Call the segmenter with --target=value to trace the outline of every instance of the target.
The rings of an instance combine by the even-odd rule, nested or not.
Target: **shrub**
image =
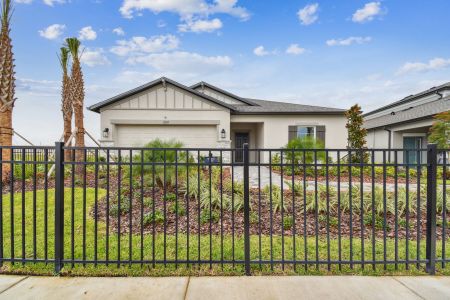
[[[286,230],[288,230],[292,228],[293,226],[294,220],[292,216],[285,216],[283,220],[283,228]]]
[[[288,162],[298,164],[304,163],[309,164],[320,161],[324,162],[326,159],[326,151],[285,151],[285,158]],[[296,138],[291,140],[285,147],[288,150],[305,150],[320,149],[324,149],[324,144],[319,140],[315,139],[312,137],[305,137],[301,138]]]
[[[270,188],[268,185],[264,187],[263,192],[266,198],[267,203],[272,203],[272,208],[275,213],[279,210],[283,209],[283,211],[286,211],[288,207],[283,203],[283,197],[281,187],[274,185],[272,186],[272,190],[270,193]]]
[[[153,213],[154,212],[145,213],[143,221],[144,225],[148,225],[152,223],[159,224],[164,222],[165,220],[164,214],[161,211],[157,210]]]
[[[110,204],[109,213],[110,216],[114,217],[118,217],[119,214],[122,215],[126,214],[130,212],[130,208],[129,197],[121,197],[120,202],[120,208],[119,210],[119,205],[117,199]]]
[[[207,211],[205,210],[201,212],[200,219],[201,223],[204,224],[208,223],[210,221],[214,223],[219,221],[220,220],[220,216],[219,212],[215,211],[211,211],[211,216],[209,211]]]
[[[176,150],[183,147],[183,143],[175,140],[164,141],[159,139],[156,139],[143,146],[149,150],[142,150],[143,156],[142,158],[140,153],[131,158],[136,162],[153,163],[161,163],[165,162],[171,164],[178,162],[187,162],[187,156],[185,151]],[[155,165],[155,180],[157,185],[161,187],[164,186],[174,186],[176,175],[176,169],[174,165]],[[153,176],[153,166],[143,166],[139,164],[133,167],[133,174],[138,175],[143,174]],[[186,167],[182,166],[178,166],[178,177],[184,177]]]
[[[166,201],[175,201],[177,197],[175,193],[174,193],[168,192],[170,193],[166,193],[165,198]]]
[[[182,204],[178,203],[174,203],[169,206],[169,212],[174,213],[172,214],[177,214],[179,216],[184,216],[186,214],[186,210],[183,206]]]

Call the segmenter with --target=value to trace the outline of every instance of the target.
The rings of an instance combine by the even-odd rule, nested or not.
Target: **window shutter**
[[[317,139],[321,141],[324,145],[325,147],[326,138],[325,140],[325,135],[326,131],[325,126],[317,126],[316,129],[316,135]]]
[[[297,126],[289,126],[288,141],[290,141],[296,138],[297,138]]]

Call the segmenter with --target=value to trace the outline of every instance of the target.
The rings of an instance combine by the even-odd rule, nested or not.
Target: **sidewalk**
[[[236,299],[378,299],[386,300],[391,299],[450,299],[450,277],[378,277],[332,276],[238,277],[172,277],[160,278],[140,277],[118,278],[52,277],[0,276],[0,299],[109,299],[203,299],[207,300]]]

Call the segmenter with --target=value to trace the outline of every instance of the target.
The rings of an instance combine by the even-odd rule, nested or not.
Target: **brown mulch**
[[[390,184],[395,184],[395,182],[404,184],[408,182],[411,184],[417,183],[417,178],[410,176],[409,181],[406,178],[398,176],[396,181],[394,177],[388,176],[387,175],[385,183]],[[363,174],[362,179],[363,183],[370,183],[374,182],[376,184],[384,184],[383,176],[376,176],[374,181],[371,176]],[[349,182],[349,178],[348,174],[344,174],[339,177],[335,175],[328,175],[328,182],[336,182],[340,181],[341,183],[345,182]],[[359,172],[352,174],[352,183],[360,183],[361,181]],[[294,180],[297,181],[303,182],[304,179],[304,175],[294,175]],[[320,182],[326,182],[327,178],[326,176],[317,175],[317,180]],[[314,181],[316,180],[315,176],[306,176],[306,181]],[[287,175],[284,172],[283,177],[287,180],[292,180],[292,175]],[[281,170],[271,170],[275,173],[281,175]],[[422,183],[426,182],[426,179],[422,179]]]
[[[199,202],[194,199],[187,199],[180,193],[178,199],[178,205],[188,209],[185,215],[178,216],[168,208],[175,204],[175,200],[166,202],[166,223],[160,222],[144,224],[142,231],[146,234],[154,232],[170,234],[183,233],[208,235],[233,234],[242,235],[244,230],[244,218],[243,211],[232,212],[226,209],[217,208],[210,212],[218,217],[210,222],[199,220]],[[292,236],[294,232],[294,226],[283,228],[282,218],[289,218],[293,217],[292,202],[287,201],[285,205],[290,207],[282,215],[280,211],[270,211],[270,206],[265,199],[261,198],[261,202],[259,206],[257,190],[252,190],[251,195],[251,218],[250,231],[252,235],[265,234]],[[339,234],[344,237],[349,237],[351,232],[355,238],[361,237],[363,231],[366,238],[372,237],[373,231],[371,224],[363,224],[364,232],[361,228],[361,216],[357,213],[352,213],[352,222],[350,222],[350,212],[342,212],[339,221],[336,213],[330,213],[329,220],[329,238],[337,238]],[[295,210],[295,235],[300,235],[327,237],[327,216],[324,212],[317,215],[313,213],[306,213],[306,218],[300,203],[296,203]],[[130,232],[130,220],[131,222],[131,231],[137,234],[141,232],[141,217],[153,213],[153,208],[144,205],[141,212],[141,198],[132,200],[132,209],[121,214],[120,223],[120,230],[122,234]],[[417,240],[417,215],[411,214],[409,220],[409,231],[406,230],[406,216],[399,216],[397,222],[397,236],[402,239],[408,235],[410,240]],[[118,232],[119,226],[117,216],[107,215],[106,199],[99,200],[97,219],[104,222],[108,221],[112,232]],[[388,213],[386,221],[386,237],[391,238],[395,237],[395,216]],[[164,214],[163,190],[155,187],[155,211],[159,211]],[[383,222],[379,215],[375,228],[375,237],[384,238]],[[420,235],[425,237],[426,229],[426,214],[421,214],[420,219]],[[152,197],[152,188],[144,192],[143,197]],[[209,215],[209,209],[201,208],[200,215],[205,214]],[[117,203],[117,195],[110,198],[110,203]],[[437,234],[438,238],[442,236],[442,230],[438,230]],[[94,208],[90,213],[91,217],[95,218]],[[450,237],[449,229],[445,236]],[[450,223],[449,215],[446,223]]]

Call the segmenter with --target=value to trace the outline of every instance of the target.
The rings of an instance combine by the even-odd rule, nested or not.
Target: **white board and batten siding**
[[[170,84],[165,87],[161,84],[112,104],[101,109],[101,131],[108,127],[111,132],[109,139],[104,139],[103,144],[125,147],[134,146],[142,146],[154,139],[170,140],[175,139],[183,143],[184,147],[195,148],[201,148],[215,147],[222,143],[220,139],[220,133],[223,128],[229,133],[230,116],[229,109]]]

